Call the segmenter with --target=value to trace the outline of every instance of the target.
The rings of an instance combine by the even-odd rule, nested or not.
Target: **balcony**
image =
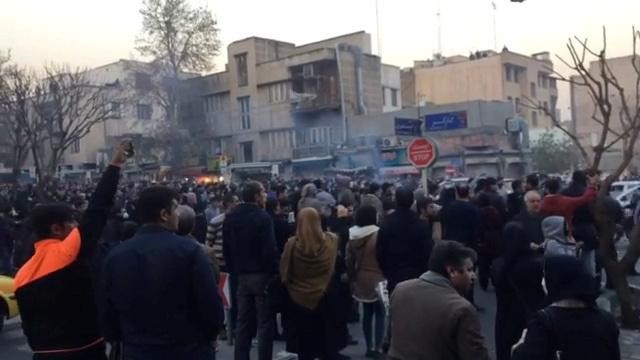
[[[293,149],[293,159],[299,159],[317,157],[326,157],[332,155],[332,146],[328,144],[319,144],[317,145],[307,145],[299,146]]]
[[[292,106],[291,111],[294,113],[306,113],[329,110],[339,110],[341,106],[338,98],[310,96],[305,97],[303,96],[308,94],[300,94],[304,97],[297,98],[292,99],[291,102]]]

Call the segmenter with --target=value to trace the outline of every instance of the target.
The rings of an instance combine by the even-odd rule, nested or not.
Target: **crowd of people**
[[[160,184],[118,183],[127,156],[120,147],[97,185],[62,185],[47,194],[57,202],[38,202],[30,192],[11,198],[0,227],[4,271],[16,270],[15,285],[24,331],[36,359],[106,359],[108,343],[111,359],[214,359],[220,340],[234,345],[234,359],[248,360],[255,340],[259,360],[273,359],[273,341],[285,341],[287,350],[302,359],[345,360],[342,350],[357,343],[349,333],[348,322],[361,321],[364,337],[364,355],[369,358],[402,360],[425,359],[489,360],[488,345],[483,337],[474,295],[476,279],[481,292],[494,289],[497,302],[495,340],[496,360],[559,359],[619,359],[618,330],[614,317],[598,309],[600,265],[595,253],[598,230],[591,208],[599,185],[598,176],[576,171],[569,187],[561,190],[559,180],[548,179],[541,190],[536,175],[512,182],[512,192],[506,196],[495,177],[426,190],[407,184],[324,180],[263,183],[249,180],[239,185],[203,185],[181,182]],[[623,211],[609,204],[615,213]]]

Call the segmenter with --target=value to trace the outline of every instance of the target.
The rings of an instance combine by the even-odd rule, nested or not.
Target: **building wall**
[[[296,47],[292,44],[269,39],[249,38],[234,42],[228,46],[228,64],[225,72],[204,76],[201,94],[205,108],[204,115],[206,122],[211,124],[214,134],[211,140],[211,151],[224,153],[232,158],[234,162],[246,162],[241,142],[252,142],[253,153],[252,162],[282,160],[294,157],[296,148],[318,145],[319,140],[334,144],[342,142],[342,117],[339,107],[339,91],[331,92],[337,108],[317,109],[306,109],[297,112],[292,102],[293,81],[300,81],[292,77],[292,69],[307,64],[324,64],[322,76],[331,84],[331,77],[339,90],[336,57],[336,49],[338,45],[345,104],[345,115],[349,117],[363,112],[378,113],[382,112],[381,58],[370,54],[370,34],[359,32]],[[249,129],[242,129],[242,113],[238,98],[247,96],[250,100],[250,112],[251,125]],[[239,86],[237,56],[246,53],[247,65],[247,86]],[[362,98],[357,95],[357,80],[361,74]],[[399,89],[399,74],[394,82]]]
[[[416,61],[413,68],[403,70],[402,81],[404,105],[414,105],[419,101],[424,100],[438,104],[452,103],[477,100],[504,100],[512,102],[515,111],[527,120],[531,128],[547,128],[552,126],[550,119],[542,111],[530,109],[546,103],[549,109],[556,103],[558,94],[555,82],[550,79],[552,73],[553,65],[547,53],[535,54],[530,57],[504,50],[500,53],[490,51],[474,54],[475,59],[462,56],[456,56],[425,61]],[[508,75],[509,69],[519,69],[517,79]]]
[[[85,163],[97,163],[98,153],[112,145],[119,137],[130,137],[138,135],[149,135],[156,131],[164,116],[162,108],[160,104],[151,92],[135,89],[135,73],[138,72],[150,74],[149,65],[142,62],[126,60],[120,60],[114,63],[88,70],[86,76],[91,83],[102,86],[106,84],[112,84],[119,83],[119,86],[115,86],[108,92],[120,100],[120,117],[106,120],[93,126],[88,134],[80,140],[78,153],[71,147],[65,152],[63,165],[71,165],[78,166]],[[138,119],[137,104],[143,104],[151,107],[151,119]]]
[[[402,88],[401,81],[400,68],[395,66],[385,64],[381,64],[381,78],[383,102],[383,112],[387,112],[399,110],[402,108],[402,98],[403,96],[401,86]]]
[[[602,121],[600,112],[596,110],[596,104],[591,100],[587,87],[572,85],[571,87],[573,124],[576,132],[585,148],[593,155],[592,148],[597,144],[603,127],[591,117],[595,114]],[[632,65],[632,56],[621,57],[608,59],[608,65],[627,95],[627,101],[632,109],[635,104],[635,100],[631,94],[635,94],[637,75]],[[616,135],[624,132],[622,124],[618,115],[622,108],[621,102],[618,91],[611,87],[610,101],[612,106],[610,123],[610,127],[613,133],[609,133],[609,140],[615,139]],[[611,171],[615,169],[622,159],[622,142],[619,142],[611,147],[611,153],[606,155],[607,160],[602,162],[601,169],[605,171]],[[600,68],[599,63],[594,61],[590,63],[589,71],[595,79],[600,79]],[[638,166],[638,161],[634,158],[634,166]],[[583,81],[576,76],[575,80]]]

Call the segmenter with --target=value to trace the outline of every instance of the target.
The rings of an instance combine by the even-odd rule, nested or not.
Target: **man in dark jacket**
[[[456,199],[447,207],[442,210],[441,219],[443,231],[443,239],[456,241],[464,245],[473,249],[476,247],[480,231],[480,213],[478,208],[470,202],[469,193],[469,187],[465,185],[460,185],[456,187]]]
[[[525,208],[521,213],[514,217],[513,221],[520,223],[524,229],[524,233],[527,238],[530,245],[533,250],[538,250],[544,241],[544,236],[542,230],[542,220],[545,218],[540,214],[541,198],[540,194],[537,191],[533,190],[525,193]]]
[[[416,278],[426,271],[433,243],[431,232],[428,222],[419,218],[411,209],[414,201],[412,191],[404,186],[396,190],[397,209],[385,218],[379,230],[376,247],[377,257],[381,269],[388,282],[389,294],[393,291],[396,285],[403,281]]]
[[[121,145],[112,159],[111,164],[104,173],[79,224],[75,221],[73,208],[66,204],[46,204],[35,207],[31,213],[30,224],[36,236],[35,253],[20,269],[15,278],[15,293],[21,313],[23,330],[34,353],[34,359],[105,359],[105,345],[98,326],[98,311],[95,304],[94,279],[92,279],[92,260],[116,192],[121,168],[126,160],[126,145]]]
[[[236,341],[234,357],[237,360],[250,360],[250,355],[253,323],[257,323],[258,352],[259,360],[272,360],[274,327],[272,312],[266,298],[268,287],[276,278],[278,271],[278,252],[274,232],[273,221],[264,209],[267,197],[264,187],[259,182],[251,181],[244,186],[242,193],[243,202],[227,215],[223,224],[223,249],[227,267],[232,274],[237,277],[238,284],[237,297],[238,310],[236,332]]]
[[[524,186],[521,180],[514,180],[512,183],[512,188],[513,192],[507,195],[507,207],[508,219],[511,220],[521,212],[524,207],[524,197],[525,193],[524,190]]]
[[[138,218],[143,225],[134,237],[116,247],[107,257],[105,261],[99,295],[101,321],[106,340],[123,342],[123,352],[128,359],[215,359],[215,350],[212,344],[221,328],[224,319],[222,303],[211,265],[197,241],[188,241],[174,233],[178,228],[178,207],[179,193],[169,188],[155,185],[140,192],[136,209]]]

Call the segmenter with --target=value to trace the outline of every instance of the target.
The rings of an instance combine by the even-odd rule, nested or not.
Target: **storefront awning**
[[[292,164],[307,164],[313,162],[324,161],[328,161],[333,159],[333,156],[315,156],[311,157],[307,157],[298,159],[293,159],[291,160]]]
[[[379,169],[380,175],[383,176],[396,176],[410,174],[417,175],[420,173],[419,170],[412,166],[396,166],[394,167],[383,167]]]
[[[229,169],[232,170],[253,169],[258,168],[270,168],[273,164],[270,162],[254,162],[250,163],[235,163],[228,166]]]

